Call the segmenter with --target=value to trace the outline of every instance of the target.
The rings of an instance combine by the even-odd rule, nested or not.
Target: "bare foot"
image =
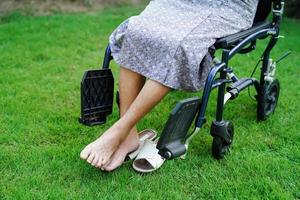
[[[101,136],[96,140],[88,145],[81,151],[80,156],[81,158],[85,160],[93,166],[99,167],[100,168],[104,166],[109,160],[110,158],[117,149],[120,144],[121,144],[122,140],[122,136],[126,134],[124,134],[125,129],[121,127],[116,123],[111,127]]]
[[[122,165],[125,159],[127,154],[135,150],[139,147],[140,142],[139,137],[136,131],[132,131],[127,137],[119,146],[117,150],[115,151],[110,160],[103,168],[107,171],[111,171],[117,168]]]

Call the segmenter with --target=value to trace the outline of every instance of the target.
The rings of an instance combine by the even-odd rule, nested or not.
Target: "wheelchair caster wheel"
[[[211,129],[213,137],[212,150],[212,154],[214,158],[219,160],[220,159],[224,158],[225,154],[226,154],[229,152],[230,146],[232,142],[234,134],[234,127],[232,122],[227,121],[223,121],[223,124],[219,125],[216,130],[216,124],[213,124],[212,129]],[[219,131],[214,133],[213,132],[213,131]]]
[[[277,105],[278,100],[280,91],[280,85],[278,79],[276,79],[269,84],[265,84],[262,89],[261,94],[258,98],[257,113],[257,117],[259,121],[265,120],[274,112]]]

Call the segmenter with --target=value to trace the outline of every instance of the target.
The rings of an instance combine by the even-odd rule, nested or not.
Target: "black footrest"
[[[101,69],[99,70],[94,70],[86,71],[82,79],[81,84],[81,117],[79,120],[82,124],[90,126],[102,124],[106,122],[106,116],[112,113],[113,104],[114,80],[113,75],[110,69]]]
[[[180,156],[184,154],[186,150],[185,145],[185,140],[189,129],[196,115],[199,108],[200,102],[200,98],[196,97],[180,101],[175,107],[172,111],[162,133],[157,145],[157,149],[159,149],[159,154],[167,159],[172,159]]]

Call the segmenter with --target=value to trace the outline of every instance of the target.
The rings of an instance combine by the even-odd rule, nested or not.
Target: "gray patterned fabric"
[[[127,19],[118,26],[109,37],[109,42],[114,60],[123,67],[129,69],[157,82],[177,90],[192,91],[197,91],[202,88],[205,82],[206,78],[211,66],[207,60],[203,60],[208,51],[208,48],[214,44],[217,38],[232,34],[251,27],[255,14],[258,0],[152,0],[139,16],[133,16]],[[200,65],[202,59],[204,64]]]

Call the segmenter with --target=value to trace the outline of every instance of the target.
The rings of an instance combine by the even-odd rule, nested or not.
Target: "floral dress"
[[[252,26],[258,2],[258,0],[151,0],[145,9],[137,16],[130,17],[121,23],[112,33],[109,38],[112,55],[116,63],[128,69],[176,90],[190,91],[194,92],[200,90],[204,84],[211,65],[209,64],[199,65],[207,53],[209,48],[215,43],[216,39],[222,37],[239,32]]]

